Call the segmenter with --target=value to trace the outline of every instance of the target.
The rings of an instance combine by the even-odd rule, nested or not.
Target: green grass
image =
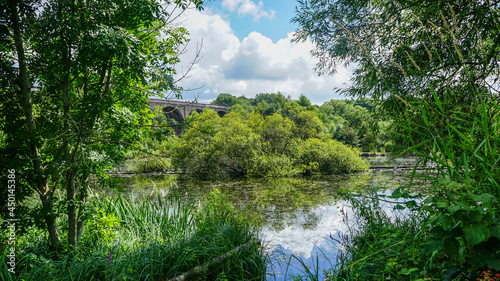
[[[168,280],[223,255],[241,245],[246,244],[239,252],[203,271],[199,277],[203,280],[260,280],[265,274],[266,257],[261,246],[251,241],[257,241],[257,235],[217,189],[206,201],[197,206],[192,202],[182,203],[179,195],[171,194],[165,199],[155,196],[138,200],[126,200],[122,197],[106,198],[94,200],[79,248],[60,252],[50,252],[45,236],[41,231],[34,229],[19,239],[21,248],[17,253],[16,274],[12,275],[3,270],[1,276],[3,280],[162,280]]]

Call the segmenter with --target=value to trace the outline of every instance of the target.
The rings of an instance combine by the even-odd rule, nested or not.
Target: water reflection
[[[188,180],[179,179],[176,175],[149,176],[139,175],[121,179],[120,184],[123,188],[124,194],[128,196],[145,196],[157,191],[166,195],[175,187],[185,199],[203,200],[215,187],[228,194],[228,200],[237,206],[244,208],[246,214],[259,228],[261,237],[276,261],[269,269],[270,273],[269,280],[285,280],[286,265],[280,264],[283,259],[288,259],[293,254],[311,265],[315,265],[317,256],[320,268],[331,267],[327,265],[334,262],[337,251],[330,236],[346,230],[346,226],[342,220],[340,209],[344,207],[345,203],[335,199],[336,190],[340,187],[359,191],[370,187],[379,186],[391,190],[403,185],[407,185],[410,180],[410,173],[390,170],[386,171],[369,172],[351,175],[298,178],[259,179],[250,180],[245,179],[222,181],[210,181]],[[299,273],[294,267],[299,267],[298,261],[292,260],[292,265],[288,269],[288,276],[292,273]],[[419,184],[420,179],[414,180]]]

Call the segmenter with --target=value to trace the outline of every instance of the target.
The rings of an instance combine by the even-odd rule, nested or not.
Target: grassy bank
[[[500,280],[500,155],[499,104],[486,96],[482,96],[471,106],[457,108],[451,117],[442,107],[435,109],[423,102],[415,102],[410,105],[426,117],[429,124],[438,124],[440,120],[447,120],[446,127],[422,126],[415,130],[416,124],[409,122],[406,128],[408,132],[407,136],[415,145],[401,153],[415,153],[420,159],[417,164],[435,163],[435,170],[425,176],[433,185],[422,195],[413,195],[406,188],[398,188],[390,197],[371,192],[367,195],[347,195],[357,221],[351,221],[351,230],[333,241],[342,251],[335,268],[326,269],[330,274],[329,280],[484,280],[493,281]],[[387,209],[380,206],[384,202],[393,202]],[[405,211],[404,216],[395,216],[396,211]],[[441,104],[437,96],[436,102]],[[312,276],[313,281],[318,276]]]
[[[208,267],[200,269],[198,276],[201,280],[260,280],[265,274],[265,257],[262,248],[256,243],[257,237],[252,229],[219,191],[215,190],[205,202],[195,206],[194,202],[181,203],[179,195],[171,194],[165,198],[153,197],[136,200],[126,200],[121,197],[95,199],[88,213],[88,218],[78,249],[66,249],[62,252],[51,252],[44,233],[40,230],[33,228],[23,235],[17,237],[16,264],[15,275],[7,272],[4,253],[2,263],[2,280],[169,280],[203,264],[211,263]],[[231,251],[242,245],[236,253]],[[223,259],[216,259],[229,252]]]

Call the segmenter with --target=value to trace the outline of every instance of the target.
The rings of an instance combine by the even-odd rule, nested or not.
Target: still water
[[[341,215],[341,210],[349,211],[350,207],[344,202],[336,199],[336,190],[340,187],[359,192],[372,187],[382,187],[388,192],[400,186],[408,185],[410,178],[410,172],[391,170],[385,170],[346,175],[296,178],[249,179],[217,181],[206,181],[184,180],[175,175],[137,175],[123,178],[121,185],[126,195],[131,197],[140,196],[157,192],[164,195],[168,193],[174,188],[187,200],[192,199],[202,201],[212,190],[217,188],[228,195],[228,200],[236,205],[241,205],[258,226],[260,237],[270,254],[272,262],[268,269],[268,280],[291,280],[291,275],[299,274],[304,270],[296,258],[290,258],[292,254],[313,269],[319,266],[320,280],[323,280],[322,269],[330,268],[335,263],[337,252],[337,246],[330,237],[338,238],[339,234],[346,231],[347,227]],[[388,164],[378,159],[371,159],[381,163]]]

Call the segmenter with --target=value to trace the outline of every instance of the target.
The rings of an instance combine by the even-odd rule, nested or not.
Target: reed
[[[256,242],[258,237],[252,227],[247,224],[227,200],[223,194],[216,190],[205,202],[196,205],[194,201],[183,202],[180,195],[174,191],[164,198],[155,194],[145,198],[127,200],[121,196],[96,199],[92,205],[95,211],[89,219],[87,231],[83,233],[82,242],[78,248],[59,252],[49,252],[45,237],[32,236],[23,238],[15,275],[3,271],[1,276],[3,280],[168,280],[184,273],[195,267],[214,260],[241,245],[237,255],[230,255],[201,273],[200,278],[204,280],[260,280],[265,274],[266,257],[262,248]],[[4,256],[1,264],[5,265]]]

